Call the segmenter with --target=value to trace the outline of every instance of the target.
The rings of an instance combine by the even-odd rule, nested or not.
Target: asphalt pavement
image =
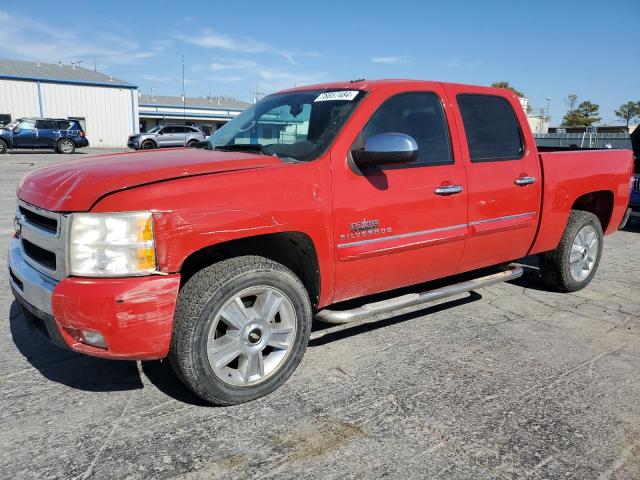
[[[538,279],[534,261],[520,280],[487,288],[432,307],[320,337],[317,331],[298,370],[282,388],[260,400],[234,407],[216,408],[204,404],[179,383],[165,362],[106,361],[55,348],[26,328],[9,289],[6,267],[0,281],[0,477],[15,479],[71,478],[186,478],[329,479],[333,478],[542,479],[640,479],[640,221],[624,230],[607,238],[599,272],[588,289],[572,294],[551,293]],[[16,184],[28,170],[54,162],[100,154],[99,150],[86,149],[69,156],[47,153],[19,152],[0,156],[0,250],[5,251],[13,231]]]

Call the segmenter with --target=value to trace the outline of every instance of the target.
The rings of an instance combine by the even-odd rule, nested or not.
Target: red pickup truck
[[[541,276],[555,289],[572,292],[589,284],[600,262],[604,235],[613,233],[626,221],[633,166],[631,150],[554,151],[537,148],[518,99],[508,90],[432,82],[399,80],[367,81],[362,80],[297,88],[270,95],[221,128],[200,148],[113,154],[49,166],[31,172],[19,183],[15,227],[9,253],[10,285],[28,323],[62,347],[97,357],[146,360],[168,357],[179,377],[198,395],[214,404],[229,405],[251,400],[273,391],[289,377],[301,360],[309,338],[313,318],[330,323],[357,321],[519,276],[523,270],[516,265],[434,290],[397,294],[372,302],[364,297],[509,262],[531,254],[541,254]],[[360,304],[344,308],[337,303],[360,298]]]

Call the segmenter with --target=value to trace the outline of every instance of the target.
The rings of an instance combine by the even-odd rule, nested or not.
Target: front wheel
[[[59,141],[57,145],[57,149],[58,153],[65,154],[72,154],[74,153],[76,148],[74,142],[70,140],[66,139],[64,139]]]
[[[555,250],[542,255],[541,262],[541,274],[544,281],[552,287],[564,292],[571,292],[579,290],[587,286],[591,281],[597,270],[601,258],[603,243],[603,233],[601,224],[597,216],[589,212],[574,210],[570,214],[565,231],[558,246]]]
[[[222,261],[200,271],[188,280],[181,290],[177,304],[170,356],[171,365],[186,385],[200,397],[216,405],[232,405],[250,401],[270,393],[284,383],[301,361],[309,338],[312,319],[310,300],[305,287],[295,274],[282,265],[262,257],[244,256]]]
[[[6,153],[8,149],[8,145],[7,144],[4,140],[0,139],[0,154],[4,154]]]

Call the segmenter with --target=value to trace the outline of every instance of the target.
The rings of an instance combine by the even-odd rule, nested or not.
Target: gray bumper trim
[[[41,273],[25,261],[25,256],[19,239],[15,237],[11,239],[9,247],[8,264],[10,270],[12,274],[20,283],[16,282],[11,276],[9,280],[15,294],[19,296],[23,300],[37,309],[50,315],[52,315],[51,299],[52,293],[58,282],[55,280]]]

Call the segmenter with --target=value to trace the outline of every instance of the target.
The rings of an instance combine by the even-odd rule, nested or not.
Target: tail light
[[[80,131],[80,135],[81,137],[85,137],[85,132],[81,130]]]

